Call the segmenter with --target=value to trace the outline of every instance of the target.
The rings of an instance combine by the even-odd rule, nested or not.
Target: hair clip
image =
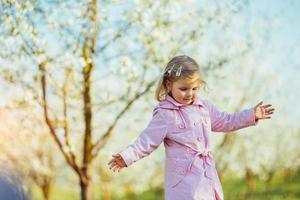
[[[167,71],[168,76],[170,77],[173,69],[175,65],[174,63],[173,66],[168,70]]]
[[[177,77],[181,75],[182,68],[181,64],[180,67],[177,69],[176,74]]]

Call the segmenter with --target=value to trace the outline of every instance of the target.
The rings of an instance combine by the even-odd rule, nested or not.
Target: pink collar
[[[169,109],[179,109],[181,107],[188,106],[183,104],[182,104],[178,102],[173,98],[171,96],[167,95],[165,100],[164,100],[160,102],[159,103],[159,107]],[[202,108],[203,104],[199,98],[197,98],[191,105],[201,106]]]

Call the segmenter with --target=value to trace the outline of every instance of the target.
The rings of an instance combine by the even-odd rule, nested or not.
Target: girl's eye
[[[193,88],[194,91],[198,90],[198,88]]]
[[[186,88],[180,88],[181,91],[186,91],[188,89]]]

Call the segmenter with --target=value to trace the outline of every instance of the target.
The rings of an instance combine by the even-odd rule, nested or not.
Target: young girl
[[[223,200],[223,195],[222,188],[217,173],[213,157],[211,151],[209,136],[211,131],[220,132],[225,132],[232,131],[254,125],[261,119],[269,119],[275,110],[271,105],[264,105],[260,101],[255,107],[231,114],[221,112],[208,101],[197,97],[198,89],[205,84],[200,72],[198,64],[191,57],[184,56],[177,56],[170,60],[165,69],[157,88],[156,97],[159,103],[154,110],[152,119],[147,127],[134,142],[121,152],[111,156],[113,157],[108,164],[113,171],[119,171],[151,153],[163,142],[165,147],[165,200]]]

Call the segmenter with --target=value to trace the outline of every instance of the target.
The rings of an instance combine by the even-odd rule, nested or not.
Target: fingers
[[[120,172],[122,168],[124,168],[126,165],[123,160],[123,159],[120,154],[116,154],[111,156],[113,157],[108,163],[110,170],[112,170],[114,172]]]
[[[260,118],[263,119],[271,119],[271,117],[269,116],[267,117]]]
[[[265,108],[265,109],[272,106],[271,104],[269,104],[261,106]]]
[[[123,167],[119,165],[115,159],[113,159],[107,164],[111,166],[109,166],[110,170],[112,170],[113,172],[117,171],[120,172],[121,168],[123,168]]]
[[[116,163],[116,159],[111,159],[108,163],[109,167],[110,165],[110,170],[112,166],[113,167]]]
[[[260,119],[269,119],[274,112],[275,110],[272,106],[272,104],[269,104],[263,105],[263,101],[260,101],[255,107],[257,114],[257,118]]]
[[[264,109],[265,115],[269,116],[273,114],[275,110],[274,108],[266,109],[269,107],[271,107],[271,104],[267,104],[269,105],[264,106]]]
[[[263,101],[260,101],[255,107],[255,108],[260,107],[264,108],[265,109],[269,108],[272,107],[272,104],[269,104],[263,105]],[[272,111],[276,109],[272,108],[271,108]],[[270,109],[268,109],[268,110],[269,110]]]
[[[122,156],[119,154],[115,154],[111,156],[115,158],[120,158]]]
[[[119,156],[119,154],[115,154],[111,156],[114,157],[114,158],[109,161],[108,165],[109,165],[114,162],[116,162]]]
[[[111,159],[108,163],[108,165],[113,164],[111,163],[115,162],[115,159]]]
[[[119,159],[120,161],[120,157],[117,153],[116,155],[112,155],[112,157],[115,157],[109,161],[108,164],[109,165],[111,165],[113,163],[117,163],[118,161]]]
[[[267,109],[267,111],[272,112],[276,109],[272,108],[271,109]]]
[[[271,114],[272,116],[273,112],[268,112],[270,113],[265,113],[267,114],[263,115],[261,119],[271,119]]]
[[[120,171],[120,169],[121,167],[116,164],[110,167],[110,168],[113,172]]]
[[[267,112],[267,114],[273,114],[275,109],[268,109]]]
[[[116,172],[119,172],[124,168],[118,165],[116,165],[112,168],[110,169],[114,172],[118,171]]]
[[[125,167],[120,167],[119,169],[118,167],[118,172],[119,172]]]

